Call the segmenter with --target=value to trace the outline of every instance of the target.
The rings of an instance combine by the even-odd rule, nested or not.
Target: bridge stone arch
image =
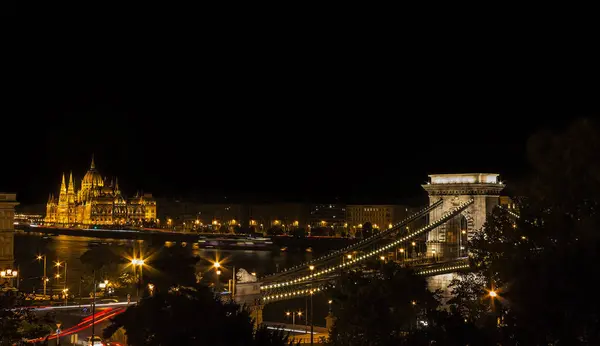
[[[460,248],[462,242],[466,243],[472,237],[474,233],[482,229],[488,215],[499,202],[499,196],[504,186],[499,179],[499,174],[489,173],[463,173],[461,174],[439,174],[429,175],[430,182],[422,186],[429,194],[430,205],[436,202],[441,198],[443,202],[441,206],[431,211],[429,215],[430,220],[438,219],[444,213],[461,203],[473,199],[473,203],[460,214],[466,219],[466,234],[461,233],[462,229],[457,230],[451,221],[439,226],[427,234],[428,255],[435,255],[441,257],[447,257],[455,255],[458,251],[453,249]]]

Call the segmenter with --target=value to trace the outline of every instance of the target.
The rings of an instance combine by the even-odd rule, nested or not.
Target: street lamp
[[[63,290],[67,288],[66,286],[67,284],[67,261],[61,262],[58,260],[55,262],[55,266],[57,270],[57,273],[55,277],[57,278],[57,279],[61,277],[59,273],[59,270],[63,263],[64,263],[64,281]]]
[[[213,267],[217,276],[215,284],[215,289],[218,290],[219,290],[220,278],[221,273],[222,273],[220,269],[223,266],[217,261],[216,260],[213,264]]]
[[[497,297],[497,292],[493,290],[491,290],[490,292],[489,290],[489,295],[492,299]]]
[[[65,305],[67,305],[68,293],[69,288],[68,290],[68,288],[64,288],[62,291],[65,302]]]
[[[313,271],[316,267],[314,265],[310,265],[309,268],[311,272],[311,281],[310,288],[311,286],[310,295],[310,311],[311,327],[310,342],[311,346],[315,345],[314,344],[314,323],[313,316],[314,318],[313,299],[313,292],[314,294],[313,287],[313,282],[314,280]]]
[[[292,316],[293,328],[294,330],[295,328],[295,319],[297,315],[300,319],[302,315],[302,313],[301,311],[295,312],[289,312],[289,311],[285,313],[287,317]]]
[[[37,258],[37,260],[42,260],[43,258],[43,275],[42,279],[43,283],[43,294],[45,300],[46,294],[47,283],[49,280],[47,277],[47,271],[46,273],[47,265],[47,259],[46,255],[38,255]]]
[[[155,286],[154,285],[154,284],[149,283],[148,286],[150,296],[153,296]]]
[[[145,260],[143,259],[135,258],[131,260],[134,275],[137,279],[136,272],[136,267],[140,267],[140,273],[139,278],[138,278],[136,287],[137,301],[139,302],[140,297],[139,293],[139,289],[143,282],[143,265],[145,264]]]
[[[18,271],[16,270],[11,269],[8,269],[0,271],[0,277],[10,279],[11,285],[12,287],[12,279],[16,278],[18,275]]]

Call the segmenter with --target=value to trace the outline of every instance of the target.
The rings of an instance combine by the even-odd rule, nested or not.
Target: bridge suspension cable
[[[329,278],[324,284],[321,280],[313,289],[309,288],[299,288],[287,287],[282,289],[265,292],[264,294],[263,300],[265,304],[277,301],[286,300],[309,295],[317,293],[328,289],[336,287],[328,282],[334,278]],[[441,263],[415,270],[415,275],[432,276],[471,268],[467,259],[461,259],[454,261]]]
[[[498,205],[498,207],[504,210],[510,215],[515,218],[518,219],[520,218],[520,215],[505,207],[500,205]]]
[[[278,288],[300,284],[319,277],[333,272],[340,269],[357,264],[379,254],[383,251],[387,250],[426,232],[428,232],[438,227],[452,218],[461,212],[474,202],[474,199],[470,199],[444,213],[440,218],[423,227],[404,236],[396,240],[391,243],[368,252],[344,263],[340,264],[320,270],[316,270],[312,273],[301,277],[280,282],[276,282],[264,285],[259,288],[262,290],[276,289]]]
[[[367,246],[376,240],[400,230],[410,223],[424,216],[428,213],[442,204],[443,200],[440,199],[434,203],[411,215],[389,228],[353,244],[331,252],[327,254],[312,260],[284,270],[282,272],[273,274],[262,278],[263,281],[268,280],[272,280],[282,276],[289,275],[299,271],[305,270],[307,266],[334,258],[342,253],[355,250]]]

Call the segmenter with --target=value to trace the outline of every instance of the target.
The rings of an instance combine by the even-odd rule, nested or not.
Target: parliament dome
[[[82,189],[87,189],[93,187],[91,186],[103,187],[104,185],[104,180],[101,175],[96,169],[95,167],[94,158],[92,157],[91,165],[90,168],[85,175],[82,181]]]

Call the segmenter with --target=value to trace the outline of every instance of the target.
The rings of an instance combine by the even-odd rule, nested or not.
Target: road
[[[94,325],[94,335],[101,335],[102,331],[108,324],[110,319],[125,311],[129,305],[132,305],[136,303],[119,302],[115,303],[96,304],[96,311],[94,315],[88,315],[80,319],[79,322],[71,322],[72,325],[67,327],[67,320],[78,320],[78,315],[84,313],[82,310],[90,311],[90,306],[77,304],[64,306],[45,306],[32,309],[37,312],[48,312],[53,311],[60,315],[61,320],[66,322],[61,326],[61,330],[58,336],[56,333],[47,336],[48,340],[55,340],[59,335],[61,340],[67,340],[73,334],[78,334],[79,340],[85,340],[92,335],[91,327]],[[46,337],[42,338],[29,340],[28,342],[43,341]]]

